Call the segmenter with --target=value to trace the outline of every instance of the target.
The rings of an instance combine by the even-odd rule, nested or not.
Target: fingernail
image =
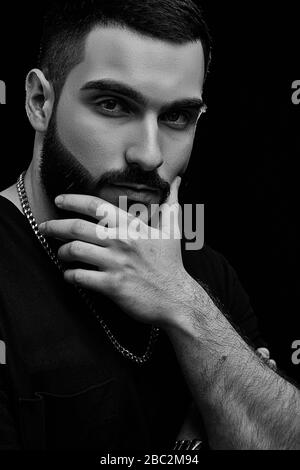
[[[39,230],[42,231],[43,231],[43,230],[45,227],[45,223],[41,223],[38,227]]]
[[[55,199],[55,204],[57,205],[61,205],[63,202],[64,197],[60,195],[61,196],[57,196]]]

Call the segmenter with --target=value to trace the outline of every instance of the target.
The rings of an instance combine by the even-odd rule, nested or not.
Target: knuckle
[[[74,241],[69,244],[69,254],[72,255],[77,255],[79,253],[81,244],[77,241]]]
[[[78,219],[76,220],[75,220],[71,227],[71,231],[72,235],[79,235],[83,233],[84,229],[84,225],[82,221]]]
[[[95,227],[95,234],[97,238],[97,239],[102,240],[107,240],[105,239],[109,238],[109,232],[104,229],[106,228],[99,224],[98,223]]]
[[[129,266],[130,264],[130,258],[126,255],[128,254],[122,253],[124,254],[119,255],[119,259],[118,260],[119,264],[121,267],[125,267],[125,268]]]
[[[261,347],[257,349],[257,352],[261,355],[265,357],[269,357],[270,353],[268,349],[264,347]]]
[[[112,292],[116,292],[120,287],[122,284],[123,276],[124,278],[123,273],[119,272],[115,272],[112,276],[111,281],[111,286]]]
[[[76,283],[79,282],[81,282],[83,279],[83,275],[82,271],[76,270],[75,270],[73,274],[73,278]]]
[[[130,233],[129,236],[127,238],[121,239],[122,248],[126,253],[134,251],[135,245],[135,241],[134,239],[130,237]]]
[[[96,216],[97,214],[98,209],[101,204],[97,198],[93,198],[89,201],[88,206],[88,211],[92,216]]]
[[[135,214],[128,212],[127,219],[127,223],[130,224],[134,223],[135,222],[140,220],[136,217],[136,215]]]
[[[107,215],[107,211],[105,207],[105,203],[98,202],[98,204],[96,206],[96,214],[97,218],[102,218],[106,216]]]
[[[131,271],[132,265],[130,258],[126,253],[123,253],[118,255],[115,259],[115,261],[114,266],[116,271],[117,281],[120,282],[125,279],[124,278],[126,274],[127,273]]]
[[[49,221],[45,221],[44,224],[44,230],[49,234],[51,234],[52,230],[52,225]]]

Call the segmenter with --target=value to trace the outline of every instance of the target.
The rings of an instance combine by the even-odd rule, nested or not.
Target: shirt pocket
[[[119,406],[117,382],[113,379],[109,379],[103,383],[97,384],[71,394],[56,394],[48,392],[35,392],[34,398],[19,398],[21,440],[25,449],[73,450],[99,450],[114,447],[118,440],[118,424]]]

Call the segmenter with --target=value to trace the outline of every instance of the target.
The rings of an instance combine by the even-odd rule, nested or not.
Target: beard
[[[156,199],[152,202],[161,205],[166,201],[170,193],[170,184],[159,176],[156,170],[149,171],[145,171],[137,165],[133,166],[128,166],[123,170],[115,170],[107,171],[97,178],[93,177],[89,172],[78,160],[75,155],[66,148],[59,138],[56,127],[55,112],[53,111],[44,139],[43,144],[40,161],[40,175],[42,185],[51,203],[54,203],[54,199],[61,194],[81,194],[99,197],[104,188],[110,185],[127,184],[127,183],[145,185],[154,189],[156,193]],[[107,201],[117,205],[116,201],[112,200]]]
[[[159,205],[163,204],[168,198],[170,191],[170,185],[160,177],[156,171],[145,171],[136,166],[128,166],[123,170],[112,170],[104,173],[96,178],[92,176],[89,172],[78,160],[75,155],[68,150],[61,141],[57,132],[54,110],[44,137],[39,166],[41,184],[50,202],[54,205],[54,199],[61,194],[81,194],[99,197],[102,189],[112,184],[142,184],[157,190],[155,204],[159,196]],[[149,328],[124,315],[109,298],[101,295],[101,311],[107,323],[111,325],[118,334],[119,340],[140,355],[146,342],[149,336]],[[47,240],[53,250],[57,253],[58,249],[67,241],[59,239]],[[55,208],[56,212],[63,218],[77,218],[79,214]],[[69,268],[74,268],[94,269],[94,266],[79,262],[69,263]],[[80,218],[96,223],[94,219],[80,213]],[[98,296],[90,292],[96,303],[100,302]],[[107,201],[113,204],[113,198]],[[109,315],[113,309],[114,315]]]

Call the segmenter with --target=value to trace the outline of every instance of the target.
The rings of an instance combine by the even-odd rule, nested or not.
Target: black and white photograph
[[[134,468],[145,464],[200,465],[208,451],[300,450],[300,360],[298,206],[300,142],[300,20],[296,2],[221,2],[202,0],[51,0],[1,3],[0,54],[0,462],[21,451],[68,451],[76,463],[76,451],[89,451],[98,465],[118,465]]]

